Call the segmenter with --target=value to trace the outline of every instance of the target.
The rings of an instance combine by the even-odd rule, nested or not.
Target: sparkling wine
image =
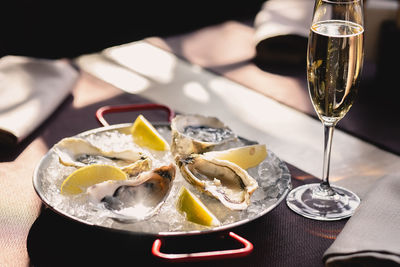
[[[352,105],[356,96],[363,62],[363,34],[364,30],[362,26],[358,24],[346,21],[338,20],[329,20],[325,21],[321,21],[312,25],[309,38],[309,46],[307,60],[307,69],[309,89],[310,94],[315,110],[322,121],[330,123],[335,123],[341,119],[348,111]]]
[[[286,201],[289,208],[301,215],[308,218],[325,221],[337,220],[350,217],[360,204],[360,198],[350,190],[336,185],[331,185],[329,181],[331,148],[335,126],[340,119],[344,117],[353,104],[358,89],[363,61],[363,53],[364,17],[363,0],[316,0],[313,13],[312,25],[310,32],[307,53],[307,75],[310,97],[320,120],[323,122],[324,136],[322,176],[320,183],[313,183],[300,186],[292,190],[288,195]]]

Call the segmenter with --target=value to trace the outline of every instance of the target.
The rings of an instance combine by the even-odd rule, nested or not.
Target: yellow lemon
[[[177,204],[177,210],[186,215],[186,219],[192,222],[203,225],[210,226],[216,226],[221,225],[219,221],[200,200],[193,193],[189,191],[186,187],[182,186],[178,195]]]
[[[154,127],[143,115],[139,115],[136,119],[131,129],[131,133],[133,137],[135,143],[141,146],[147,147],[152,149],[161,151],[170,149],[167,142],[159,133]]]
[[[261,163],[267,156],[267,150],[265,144],[255,144],[257,145],[252,145],[240,147],[232,148],[227,150],[206,152],[205,155],[210,156],[214,158],[222,160],[226,160],[234,163],[241,167],[241,168],[246,169],[254,167]]]
[[[93,185],[99,183],[109,180],[126,180],[127,176],[124,172],[117,167],[109,165],[93,164],[78,169],[69,175],[63,182],[61,186],[61,194],[79,194],[85,192],[88,187]]]

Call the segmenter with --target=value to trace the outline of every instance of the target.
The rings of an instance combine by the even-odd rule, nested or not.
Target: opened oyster
[[[144,172],[138,175],[135,179],[118,181],[114,180],[106,181],[89,187],[86,192],[89,196],[90,201],[96,204],[103,203],[105,207],[113,212],[113,218],[127,222],[139,220],[144,220],[156,214],[159,209],[164,202],[169,192],[174,179],[176,170],[174,165],[170,164],[169,166],[163,166],[150,171]]]
[[[130,175],[134,176],[143,171],[148,171],[151,167],[151,159],[142,152],[132,150],[118,151],[105,151],[95,146],[86,140],[81,138],[70,137],[72,138],[65,138],[55,145],[54,152],[58,155],[60,163],[66,166],[72,166],[78,168],[93,164],[106,164],[116,166]]]
[[[185,179],[202,191],[216,198],[225,206],[232,210],[242,210],[247,208],[250,203],[250,196],[258,187],[257,181],[253,178],[243,169],[231,162],[224,160],[219,160],[205,155],[197,154],[193,154],[183,158],[179,159],[178,163],[182,174]]]
[[[172,120],[171,124],[172,142],[171,151],[175,156],[178,155],[182,156],[196,153],[196,154],[205,152],[225,143],[237,139],[237,137],[230,128],[218,119],[214,117],[210,117],[199,115],[178,115]]]

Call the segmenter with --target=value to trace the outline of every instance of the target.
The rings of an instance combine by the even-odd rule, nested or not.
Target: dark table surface
[[[151,254],[151,247],[157,237],[117,232],[88,226],[63,217],[48,209],[43,209],[39,216],[32,225],[27,240],[27,248],[31,262],[36,266],[131,266],[132,262],[138,260],[142,266],[170,266],[174,265],[185,266],[323,266],[321,256],[330,245],[343,227],[346,221],[326,222],[315,221],[298,216],[291,211],[283,202],[264,216],[238,227],[229,230],[245,238],[254,245],[254,249],[250,255],[244,257],[229,259],[173,263],[156,257]],[[242,247],[232,239],[228,238],[228,231],[223,231],[210,234],[195,236],[161,237],[163,244],[160,250],[165,253],[188,253],[217,250],[235,249]],[[309,182],[316,180],[293,166],[289,166],[295,186]]]
[[[96,110],[105,105],[148,102],[148,100],[132,94],[127,94],[97,78],[82,72],[73,92],[56,111],[52,116],[14,150],[2,150],[0,155],[1,163],[0,182],[6,194],[0,195],[0,203],[8,208],[2,209],[0,224],[0,266],[109,266],[131,266],[143,261],[148,267],[155,264],[162,266],[171,264],[151,256],[150,249],[155,237],[139,236],[109,231],[88,226],[63,217],[44,207],[32,186],[32,173],[40,158],[59,140],[99,126],[94,115]],[[255,54],[254,47],[249,44],[254,29],[245,25],[230,22],[195,33],[163,39],[151,39],[152,43],[170,50],[191,62],[201,65],[303,112],[312,114],[304,77],[301,68],[277,73],[267,72],[253,62]],[[254,251],[244,258],[177,264],[185,266],[323,266],[322,255],[345,225],[346,220],[334,222],[321,222],[307,219],[295,214],[283,203],[267,214],[251,222],[231,230],[247,239],[254,244]],[[364,79],[359,99],[341,125],[344,130],[394,152],[399,153],[397,137],[399,132],[396,121],[395,98],[376,94],[377,90],[390,90],[374,80],[374,67],[367,66],[366,71],[371,71],[371,78]],[[211,243],[229,247],[235,246],[226,236],[226,231],[195,237],[165,238],[165,252],[176,253],[187,251],[188,247],[198,251],[208,248]],[[215,54],[209,45],[209,39],[216,36],[222,47],[225,41],[239,40],[236,44],[242,49],[228,49],[222,54]],[[317,180],[316,178],[289,164],[293,185],[296,186]],[[157,120],[162,115],[155,113],[149,113],[145,115],[151,120]],[[19,200],[17,204],[9,202],[6,197],[12,194]],[[386,108],[373,109],[378,103]],[[290,89],[286,84],[296,81]],[[395,90],[387,91],[390,96]]]
[[[33,169],[49,148],[61,139],[99,126],[94,115],[96,110],[102,106],[131,103],[147,103],[147,100],[136,95],[123,93],[118,89],[83,72],[72,94],[68,97],[55,113],[14,151],[2,151],[2,169],[1,180],[14,179],[14,183],[6,184],[8,193],[17,194],[20,198],[22,208],[17,205],[10,205],[10,209],[14,216],[5,213],[1,222],[1,245],[4,249],[0,257],[3,266],[25,266],[30,264],[36,267],[47,266],[107,266],[111,264],[121,266],[131,266],[132,262],[139,259],[150,266],[156,263],[161,266],[171,264],[155,257],[151,253],[151,246],[156,237],[140,236],[91,227],[64,217],[45,207],[36,195],[31,183]],[[249,223],[230,230],[249,240],[254,246],[253,253],[243,258],[191,263],[179,263],[179,265],[202,266],[208,265],[235,266],[322,266],[322,254],[330,245],[343,227],[346,221],[330,222],[320,222],[307,219],[290,212],[284,201],[269,213]],[[169,253],[180,253],[188,250],[201,251],[210,249],[210,244],[215,244],[214,249],[237,248],[237,244],[227,237],[227,231],[192,237],[166,237],[161,251]],[[295,186],[317,179],[293,166],[288,165],[291,172],[293,185]],[[145,116],[154,121],[166,119],[164,113],[147,112]]]

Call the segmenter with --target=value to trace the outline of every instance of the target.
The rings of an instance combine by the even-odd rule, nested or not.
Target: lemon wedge
[[[139,115],[136,119],[131,129],[131,133],[133,137],[135,143],[141,146],[150,148],[154,150],[164,151],[169,149],[169,146],[167,142],[154,127],[143,115]]]
[[[207,226],[216,226],[220,225],[220,222],[212,213],[193,193],[189,191],[186,187],[182,186],[179,192],[177,202],[177,208],[179,212],[185,214],[187,220],[195,223]]]
[[[93,185],[99,183],[109,180],[126,180],[127,176],[124,172],[117,167],[109,165],[97,164],[93,164],[78,169],[69,175],[63,182],[61,186],[61,194],[79,194],[85,192],[88,187]]]
[[[254,167],[261,163],[265,159],[267,155],[267,150],[265,144],[255,144],[257,145],[252,145],[240,147],[232,148],[227,150],[219,151],[213,151],[204,153],[204,155],[212,157],[221,160],[226,160],[234,163],[241,167],[241,168],[246,169]]]

